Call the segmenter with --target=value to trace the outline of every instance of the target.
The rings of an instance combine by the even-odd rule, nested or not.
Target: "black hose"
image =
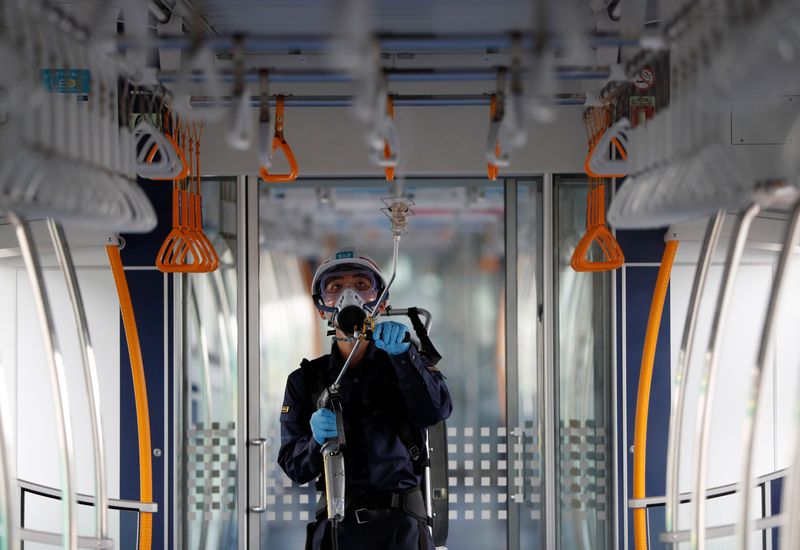
[[[338,522],[334,521],[330,523],[331,527],[331,532],[332,550],[338,550]]]

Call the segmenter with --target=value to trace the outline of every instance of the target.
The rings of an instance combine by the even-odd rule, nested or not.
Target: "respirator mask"
[[[335,327],[339,328],[343,332],[349,336],[362,327],[367,315],[367,313],[364,308],[365,303],[363,298],[354,290],[347,288],[342,293],[335,305],[335,310],[331,320]]]
[[[347,335],[352,336],[356,330],[361,329],[368,315],[372,313],[377,304],[380,290],[373,273],[365,269],[335,271],[322,275],[320,282],[320,296],[324,306],[322,310],[331,313],[328,323],[339,329]]]

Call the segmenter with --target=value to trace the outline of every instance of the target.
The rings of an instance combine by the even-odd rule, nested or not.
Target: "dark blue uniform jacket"
[[[341,394],[346,441],[345,451],[346,487],[350,493],[397,492],[418,486],[421,480],[414,472],[408,449],[399,438],[396,419],[398,415],[407,415],[409,423],[422,440],[422,430],[448,417],[452,410],[451,399],[442,374],[412,344],[407,352],[391,357],[371,342],[360,363],[349,368],[342,381]],[[309,423],[311,414],[316,411],[315,394],[319,391],[314,380],[298,369],[289,374],[281,416],[281,445],[278,462],[285,473],[298,484],[310,482],[324,472],[319,445],[313,438]],[[343,366],[344,361],[335,345],[325,361],[315,361],[312,367],[323,368],[327,386],[333,382]]]

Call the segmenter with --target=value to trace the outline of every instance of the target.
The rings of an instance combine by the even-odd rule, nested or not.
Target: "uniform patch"
[[[281,409],[281,413],[288,413],[290,408],[289,405],[283,405]]]

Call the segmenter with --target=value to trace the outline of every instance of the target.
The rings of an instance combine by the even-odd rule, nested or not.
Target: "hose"
[[[106,249],[116,285],[128,348],[133,382],[138,432],[140,501],[148,503],[153,502],[153,483],[150,426],[147,392],[140,342],[130,294],[118,246],[107,244]],[[152,550],[152,512],[139,512],[139,550]]]
[[[679,242],[673,240],[666,243],[656,282],[647,325],[641,364],[636,410],[634,434],[633,481],[633,499],[645,499],[646,445],[649,402],[653,368],[662,314],[673,263]],[[647,550],[648,544],[646,508],[633,509],[634,542],[636,550]]]

